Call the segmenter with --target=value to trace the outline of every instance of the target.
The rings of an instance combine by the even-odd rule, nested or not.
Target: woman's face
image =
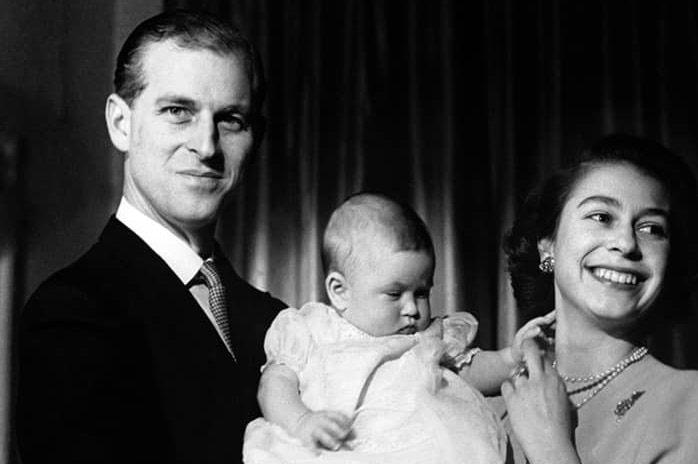
[[[669,195],[660,183],[628,163],[601,164],[592,168],[576,185],[562,210],[554,240],[543,240],[538,244],[542,257],[552,255],[555,260],[554,280],[556,308],[560,311],[575,311],[605,326],[622,326],[631,321],[648,309],[659,295],[665,276],[670,247],[670,232],[668,228],[668,218],[670,206]]]

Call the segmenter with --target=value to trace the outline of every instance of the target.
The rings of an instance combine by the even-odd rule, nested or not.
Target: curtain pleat
[[[243,276],[295,306],[324,296],[320,249],[322,230],[331,212],[344,197],[361,189],[383,192],[411,204],[426,221],[433,235],[438,258],[432,302],[435,315],[463,309],[474,313],[481,322],[479,343],[486,348],[506,345],[520,322],[509,286],[501,242],[529,190],[599,136],[616,130],[657,138],[683,154],[694,169],[698,168],[698,37],[695,6],[691,1],[659,2],[589,0],[585,2],[490,0],[463,2],[455,0],[347,1],[297,0],[220,0],[206,4],[219,13],[228,14],[259,46],[269,81],[267,134],[260,154],[249,166],[244,184],[223,218],[218,235]],[[663,359],[677,365],[698,367],[697,341],[690,335],[698,326],[694,320],[652,341]],[[194,1],[177,0],[166,6],[196,6]]]
[[[422,160],[422,132],[421,93],[420,79],[422,75],[419,71],[421,48],[417,46],[418,36],[414,33],[417,29],[418,19],[417,2],[411,2],[406,5],[407,13],[407,26],[403,32],[405,36],[407,60],[406,72],[408,83],[407,93],[408,109],[408,127],[405,135],[409,138],[408,150],[410,173],[412,177],[410,198],[414,208],[424,218],[427,208],[425,194],[424,177],[425,173],[421,168]]]
[[[456,60],[453,47],[453,24],[450,20],[450,6],[448,2],[442,1],[439,6],[439,23],[441,24],[439,42],[439,54],[441,90],[439,97],[442,102],[443,111],[442,138],[444,145],[440,153],[442,177],[440,196],[443,200],[441,226],[442,235],[440,259],[443,263],[441,280],[443,284],[442,290],[443,300],[442,306],[445,313],[466,309],[459,285],[462,280],[457,259],[459,253],[454,218],[455,214],[454,191],[455,178],[454,174],[455,166],[454,159],[456,155],[454,143],[455,139],[454,103],[451,97],[454,93],[454,86],[453,67]]]
[[[489,154],[492,175],[490,192],[495,213],[493,224],[496,236],[503,237],[514,220],[514,203],[516,160],[513,155],[515,141],[514,134],[513,80],[508,78],[513,72],[512,31],[512,6],[510,1],[487,4],[484,10],[484,51],[487,80],[487,111],[485,116],[489,122],[488,127]],[[498,346],[506,346],[518,323],[516,312],[511,309],[516,306],[510,289],[508,276],[500,270],[505,269],[505,257],[500,246],[497,250],[497,268],[501,271],[496,275],[498,300],[496,319],[496,338]]]

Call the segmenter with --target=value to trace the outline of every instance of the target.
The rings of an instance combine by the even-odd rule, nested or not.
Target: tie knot
[[[200,272],[208,288],[210,288],[222,286],[222,281],[221,283],[220,277],[213,261],[211,260],[206,260],[200,268]]]

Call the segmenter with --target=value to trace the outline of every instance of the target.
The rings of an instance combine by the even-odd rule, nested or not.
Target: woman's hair
[[[553,274],[542,273],[538,267],[540,260],[538,249],[538,241],[545,238],[554,238],[563,208],[576,185],[593,169],[603,165],[630,164],[660,183],[669,194],[671,203],[669,216],[670,250],[667,272],[661,298],[654,304],[664,306],[663,310],[650,312],[656,314],[660,313],[663,321],[674,320],[689,308],[690,284],[695,278],[698,256],[698,235],[696,231],[698,204],[695,179],[689,166],[675,154],[660,144],[650,140],[621,134],[614,134],[603,138],[583,153],[572,166],[558,171],[528,196],[513,226],[505,238],[504,245],[512,286],[518,307],[525,319],[546,313],[554,308],[554,295]]]

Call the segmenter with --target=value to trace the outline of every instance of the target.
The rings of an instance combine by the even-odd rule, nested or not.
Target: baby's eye
[[[399,300],[402,296],[402,292],[398,291],[388,291],[384,293],[389,299],[394,300]]]
[[[421,299],[429,299],[431,291],[431,289],[426,289],[424,290],[420,290],[416,292],[415,293],[415,297]]]

